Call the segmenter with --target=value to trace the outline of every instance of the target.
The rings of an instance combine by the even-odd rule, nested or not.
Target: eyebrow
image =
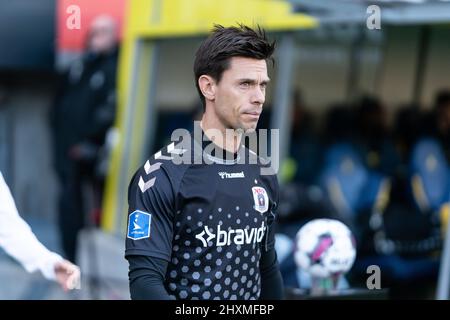
[[[239,79],[238,82],[242,83],[243,82],[248,82],[252,84],[256,84],[257,81],[253,79],[245,78],[241,78],[243,79]],[[261,81],[261,84],[265,84],[266,85],[271,81],[268,77],[268,79]]]

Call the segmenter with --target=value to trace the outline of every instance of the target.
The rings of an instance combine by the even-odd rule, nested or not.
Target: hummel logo
[[[244,172],[242,171],[240,172],[234,173],[222,172],[218,172],[219,176],[223,179],[236,178],[245,178]]]

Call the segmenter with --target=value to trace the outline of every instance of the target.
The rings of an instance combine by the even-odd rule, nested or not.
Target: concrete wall
[[[430,40],[430,44],[424,77],[423,87],[422,91],[421,102],[426,105],[430,105],[434,98],[435,91],[444,88],[450,89],[450,26],[439,26],[431,29]]]
[[[396,27],[387,27],[381,31],[369,31],[359,50],[359,64],[357,70],[357,93],[368,93],[378,95],[394,112],[401,103],[410,102],[414,96],[414,87],[420,42],[421,27],[416,26]],[[295,56],[296,66],[294,87],[302,90],[309,105],[313,107],[315,112],[322,113],[332,103],[347,99],[352,43],[352,35],[340,35],[336,30],[325,30],[320,33],[310,33],[300,34],[297,39]],[[192,67],[195,51],[201,40],[176,39],[164,41],[161,45],[161,58],[158,73],[159,80],[157,101],[159,108],[170,109],[186,108],[199,102],[194,84]],[[428,54],[425,61],[421,102],[425,105],[429,105],[436,90],[449,85],[448,75],[450,71],[450,61],[448,57],[450,53],[450,28],[445,26],[432,26],[430,30]],[[273,84],[268,91],[267,104],[271,103]],[[270,76],[276,81],[276,73]]]
[[[384,45],[383,62],[379,67],[381,71],[379,86],[377,91],[382,99],[389,105],[391,109],[402,103],[409,102],[413,99],[414,89],[414,84],[416,72],[418,55],[420,31],[419,27],[400,27],[396,28],[390,28]]]
[[[0,121],[2,134],[0,155],[3,160],[2,171],[4,170],[6,178],[17,204],[20,214],[25,217],[30,216],[48,218],[54,218],[56,210],[57,182],[52,168],[50,138],[47,118],[54,88],[50,78],[38,76],[25,76],[16,78],[7,86],[7,94],[0,108]]]

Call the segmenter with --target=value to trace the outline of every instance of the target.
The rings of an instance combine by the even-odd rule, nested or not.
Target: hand
[[[71,159],[77,161],[89,161],[94,160],[97,155],[98,151],[98,147],[91,143],[79,143],[70,147],[68,154],[70,158]]]
[[[80,271],[79,267],[66,260],[63,260],[56,263],[54,267],[55,270],[56,280],[64,291],[75,289],[80,289]]]
[[[68,154],[71,160],[77,160],[81,158],[82,156],[82,148],[79,144],[75,144],[77,145],[72,146],[69,150]]]

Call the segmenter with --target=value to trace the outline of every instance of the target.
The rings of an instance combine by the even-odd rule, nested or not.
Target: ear
[[[206,75],[201,75],[198,80],[199,87],[206,100],[208,100],[212,101],[215,99],[216,83],[214,79],[210,76]]]

